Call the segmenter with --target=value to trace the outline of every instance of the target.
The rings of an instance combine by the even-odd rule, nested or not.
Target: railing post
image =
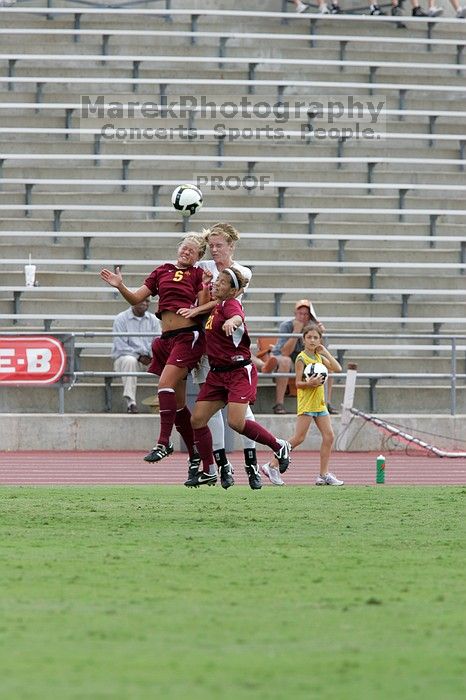
[[[219,42],[219,58],[224,58],[226,54],[226,44],[227,42],[229,37],[220,37]],[[219,62],[219,69],[223,69],[224,65],[224,63],[223,62]]]
[[[18,290],[13,291],[13,313],[17,316],[20,312],[20,301],[22,292]],[[13,321],[14,324],[18,322],[15,318]]]
[[[106,56],[108,53],[108,46],[110,38],[110,35],[106,34],[102,34],[102,41],[101,52],[102,56]],[[106,61],[101,61],[102,65],[105,65]]]
[[[161,108],[160,113],[161,118],[167,118],[167,103],[168,105],[167,90],[168,84],[164,83],[160,83],[159,88],[159,94],[160,104]]]
[[[197,43],[197,37],[193,35],[198,31],[198,23],[199,15],[197,14],[192,14],[191,17],[191,31],[192,35],[190,41],[191,45],[196,45]]]
[[[135,60],[133,61],[132,76],[133,82],[132,89],[135,94],[138,90],[138,86],[139,72],[140,61]]]
[[[376,408],[376,387],[378,379],[371,377],[369,380],[369,399],[370,413],[375,413],[377,409]]]
[[[435,243],[434,239],[436,235],[436,225],[438,217],[438,214],[433,214],[429,215],[429,234],[432,240],[430,241],[429,246],[431,248],[435,247]]]
[[[91,236],[85,236],[87,235],[83,236],[83,258],[84,260],[88,260],[90,256],[90,252]],[[88,265],[84,265],[82,269],[87,270],[88,269]]]
[[[10,78],[14,77],[16,61],[16,59],[9,59],[8,62],[8,77]],[[8,86],[8,91],[14,91],[14,83],[9,81]]]
[[[406,318],[408,314],[408,303],[410,296],[410,294],[402,294],[402,298],[401,313],[402,318]]]
[[[36,85],[36,90],[35,99],[36,103],[40,103],[42,102],[43,94],[43,88],[45,83],[44,82],[40,82],[38,81]],[[36,108],[34,113],[38,113],[40,110],[40,108]]]
[[[172,16],[169,14],[165,15],[164,14],[164,18],[167,23],[172,23]],[[165,0],[165,8],[168,10],[172,9],[171,8],[171,0]]]
[[[72,117],[74,110],[73,108],[66,108],[65,113],[65,129],[67,130],[72,128]],[[70,135],[68,134],[70,133],[65,133],[65,140],[69,140]]]
[[[368,185],[372,184],[373,180],[373,172],[375,168],[376,164],[376,162],[368,162],[367,165],[367,181]],[[372,194],[372,188],[368,186],[367,194]]]
[[[285,199],[286,187],[279,186],[278,189],[278,194],[277,205],[280,210],[283,209],[285,205]],[[283,214],[279,211],[278,216],[279,221],[283,218]]]
[[[433,345],[438,346],[439,344],[439,340],[438,336],[441,328],[442,323],[440,322],[433,322],[433,333],[434,337],[433,341]],[[439,352],[438,350],[434,350],[433,355],[435,356],[439,356]]]
[[[427,38],[430,39],[432,38],[432,31],[435,23],[433,22],[427,22]]]
[[[283,294],[284,293],[278,292],[274,292],[274,315],[276,316],[280,316],[281,314],[281,301]]]
[[[346,57],[346,47],[349,41],[345,40],[340,40],[339,45],[339,59],[340,61],[344,61]],[[340,66],[340,71],[342,71],[344,66]]]
[[[375,80],[377,68],[377,66],[370,66],[369,69],[369,74],[368,79],[369,85],[371,85],[372,86]],[[373,96],[374,92],[372,87],[370,87],[369,90],[369,96]]]
[[[284,13],[288,12],[287,11],[287,0],[282,0],[281,12]],[[288,19],[286,18],[282,18],[281,21],[282,24],[288,24]]]
[[[456,338],[452,336],[451,341],[451,388],[450,411],[451,415],[456,415],[456,360],[457,356],[456,345]]]
[[[277,105],[281,106],[286,86],[282,84],[277,86]]]
[[[223,167],[223,162],[222,158],[224,157],[225,133],[222,133],[218,135],[217,148],[217,154],[219,159],[216,166],[220,168]]]
[[[399,190],[398,205],[399,210],[400,210],[404,209],[405,201],[405,197],[408,190],[407,188],[400,188]],[[404,215],[400,213],[399,212],[398,221],[403,223],[404,219]]]
[[[128,159],[123,159],[122,162],[122,180],[126,181],[127,179],[128,181],[128,173],[130,164],[130,160]],[[127,186],[123,184],[122,186],[121,184],[121,190],[123,191],[127,191]]]
[[[405,110],[405,101],[407,90],[408,89],[400,89],[399,92],[398,110],[403,111]],[[404,116],[400,115],[400,121],[404,120]]]
[[[252,82],[255,81],[255,72],[257,65],[257,63],[251,62],[248,65],[248,76],[247,80]],[[248,94],[255,94],[255,86],[253,85],[249,85],[248,88]]]
[[[53,0],[47,0],[47,8],[51,8],[53,5]],[[51,14],[47,14],[46,17],[47,20],[53,20],[54,18],[55,17]]]
[[[464,45],[458,44],[456,48],[456,61],[457,65],[461,65],[462,63],[462,56],[464,48]],[[461,69],[457,69],[456,73],[458,74],[456,75],[461,75],[462,70]]]
[[[106,412],[110,412],[112,407],[112,377],[104,377],[104,403]]]
[[[62,380],[59,381],[58,390],[58,410],[59,414],[64,414],[65,412],[65,408],[64,403],[65,405],[64,396],[64,385]]]
[[[309,240],[308,242],[309,246],[313,246],[313,242],[312,238],[314,234],[314,227],[317,214],[315,213],[310,212],[309,214],[308,212],[308,230]]]
[[[30,217],[30,213],[29,208],[32,202],[32,192],[34,184],[32,183],[26,183],[25,188],[25,207],[26,205],[25,213],[25,217]]]
[[[79,32],[80,29],[81,13],[78,12],[74,14],[74,21],[73,26],[76,31]],[[80,41],[80,37],[79,33],[73,34],[73,41],[74,43],[78,43]]]
[[[54,210],[53,229],[54,232],[56,233],[60,232],[61,228],[61,220],[62,210]],[[54,238],[54,242],[57,242],[57,238]]]
[[[429,134],[434,135],[435,131],[435,126],[437,118],[437,116],[435,115],[430,115],[429,118]],[[430,138],[429,142],[429,146],[431,149],[434,145],[434,140]]]
[[[96,156],[100,155],[101,149],[101,137],[102,135],[103,134],[99,133],[94,135],[94,142],[93,155],[97,155]],[[94,166],[99,166],[100,164],[100,159],[95,158],[97,159],[94,159]]]
[[[338,262],[344,262],[345,258],[345,248],[347,241],[344,239],[339,239],[338,242]]]
[[[158,185],[152,185],[152,205],[155,209],[159,204],[159,193],[161,185],[157,184]],[[151,218],[155,219],[157,215],[157,211],[153,211],[151,215]]]
[[[313,48],[315,47],[315,41],[313,37],[314,37],[316,33],[315,29],[317,24],[317,22],[316,18],[311,18],[309,32],[311,37],[310,42],[310,47]]]
[[[344,145],[346,141],[347,140],[345,136],[341,136],[338,138],[337,145],[337,158],[340,159],[344,156]],[[337,164],[337,169],[341,169],[341,162],[340,160]]]

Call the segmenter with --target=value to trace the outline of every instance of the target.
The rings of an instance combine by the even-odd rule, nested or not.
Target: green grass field
[[[3,699],[193,699],[350,699],[445,700],[465,697],[464,488],[394,487],[265,489],[255,493],[244,487],[189,490],[178,487],[1,488],[1,669],[0,692]]]

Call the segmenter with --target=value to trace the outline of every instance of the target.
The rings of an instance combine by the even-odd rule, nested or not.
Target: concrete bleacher
[[[450,346],[437,350],[441,334],[464,335],[466,185],[464,120],[466,110],[463,25],[450,18],[424,22],[407,16],[408,31],[401,36],[393,31],[393,18],[348,15],[326,18],[250,10],[246,3],[238,2],[235,12],[224,12],[208,1],[199,8],[176,7],[133,11],[83,7],[53,7],[53,21],[44,9],[22,7],[3,12],[1,63],[5,68],[0,90],[0,270],[0,330],[56,329],[110,331],[113,316],[127,306],[110,288],[99,288],[98,267],[122,263],[127,284],[138,286],[155,261],[173,258],[177,241],[187,227],[199,229],[220,218],[232,220],[244,234],[237,251],[238,260],[253,267],[254,278],[244,303],[253,333],[273,331],[279,318],[291,316],[295,298],[311,297],[330,332],[434,333],[438,337],[431,352],[423,352],[421,340],[394,361],[386,345],[377,349],[367,340],[371,353],[337,346],[345,362],[356,357],[362,374],[357,396],[358,406],[386,411],[400,404],[408,410],[427,411],[432,400],[446,412],[450,405]],[[214,109],[163,112],[163,108],[190,90],[216,103],[244,98],[281,105],[308,95],[323,98],[349,94],[384,99],[382,138],[371,142],[349,138],[320,140],[314,136],[329,116],[302,109],[279,124],[286,138],[272,141],[264,133],[264,120],[249,112],[230,119],[219,118]],[[114,141],[100,137],[101,120],[79,120],[80,95],[100,92],[109,100],[152,102],[161,109],[156,126],[175,129],[172,140]],[[271,176],[262,188],[205,189],[205,208],[189,222],[178,217],[168,204],[173,185],[203,175],[211,182],[218,176]],[[108,388],[102,376],[82,377],[66,395],[66,410],[86,411],[108,409]],[[105,347],[82,349],[80,367],[89,373],[111,371],[108,338]],[[30,410],[57,410],[53,390],[31,390]],[[32,254],[40,287],[25,291],[22,267]],[[266,412],[273,395],[272,377],[261,377],[258,408]],[[6,410],[27,410],[16,386],[3,389]],[[230,138],[214,127],[220,122],[236,130],[255,129],[259,138]],[[458,407],[466,408],[464,379],[458,379]],[[180,136],[179,124],[195,133],[195,139]],[[153,379],[148,379],[140,397],[153,391]],[[336,384],[336,404],[341,399],[344,380]],[[461,350],[455,370],[463,372]],[[189,58],[189,78],[186,82],[186,54]],[[117,400],[111,410],[121,410]]]

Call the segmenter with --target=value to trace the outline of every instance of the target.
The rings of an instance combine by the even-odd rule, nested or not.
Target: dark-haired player
[[[257,385],[257,370],[251,361],[250,340],[244,321],[244,310],[237,298],[247,281],[233,265],[221,271],[214,285],[213,293],[217,303],[206,322],[205,329],[207,353],[210,369],[205,382],[201,387],[191,418],[196,446],[202,461],[202,470],[186,482],[186,486],[199,486],[205,484],[214,484],[217,479],[216,475],[211,473],[214,460],[212,445],[212,436],[207,424],[212,415],[227,404],[228,423],[232,429],[256,442],[269,446],[276,456],[282,471],[286,470],[289,464],[290,446],[286,441],[275,437],[257,422],[246,418],[247,406],[255,401]],[[221,467],[220,475],[222,487],[227,489],[234,483],[230,466]]]

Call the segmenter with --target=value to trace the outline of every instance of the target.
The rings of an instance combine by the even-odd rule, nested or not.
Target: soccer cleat
[[[255,465],[251,465],[245,467],[248,478],[250,488],[254,490],[262,489],[262,483],[257,464]]]
[[[443,9],[441,8],[431,7],[428,12],[428,15],[430,18],[434,18],[439,16],[443,14]]]
[[[278,452],[274,454],[278,461],[279,471],[280,473],[284,473],[288,468],[290,460],[291,447],[290,443],[282,439],[277,438],[277,441],[281,446]]]
[[[197,473],[190,476],[183,484],[187,487],[192,487],[197,488],[203,485],[215,485],[217,482],[217,474],[208,474],[202,471],[198,471]]]
[[[201,459],[199,455],[194,455],[196,456],[190,457],[188,459],[188,481],[192,476],[196,475],[199,470],[201,466]]]
[[[326,4],[324,3],[325,4],[321,4],[318,10],[318,13],[322,15],[330,14],[330,10]]]
[[[281,477],[278,469],[271,467],[269,462],[261,466],[262,473],[270,480],[273,485],[280,486],[285,485],[285,483]]]
[[[456,18],[459,19],[465,19],[466,17],[466,8],[459,8],[456,13]]]
[[[333,2],[332,3],[330,9],[330,13],[333,14],[342,14],[342,11],[340,7],[337,3]]]
[[[328,472],[327,474],[318,476],[315,483],[319,486],[324,485],[336,486],[340,486],[344,485],[344,481],[340,480],[332,473]]]
[[[167,446],[160,444],[155,445],[151,451],[144,457],[144,461],[152,463],[160,461],[164,458],[168,456],[173,453],[174,447],[172,443],[169,443]]]
[[[221,466],[220,471],[220,480],[222,488],[227,489],[234,485],[233,471],[233,466],[229,462],[226,464]]]
[[[421,7],[420,8],[419,6],[412,9],[412,16],[415,17],[427,17],[427,13],[423,11]]]
[[[297,13],[301,13],[307,10],[309,6],[308,5],[303,3],[304,2],[299,2],[296,7],[296,11]]]

